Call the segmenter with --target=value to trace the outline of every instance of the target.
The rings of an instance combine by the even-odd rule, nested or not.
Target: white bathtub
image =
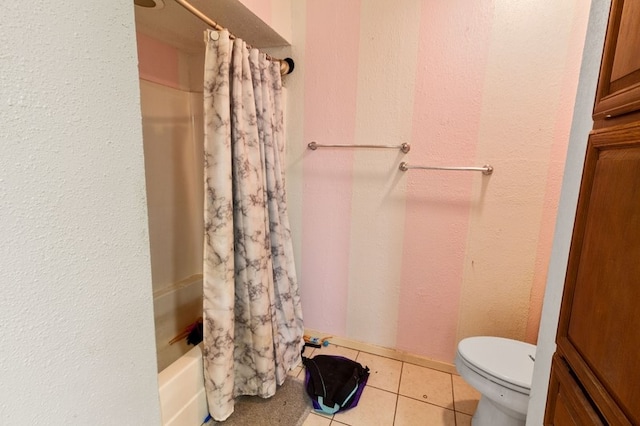
[[[158,374],[161,413],[164,426],[201,426],[208,415],[208,411],[204,387],[203,366],[201,344],[193,348]]]
[[[159,392],[163,425],[170,426],[201,426],[208,413],[204,385],[202,353],[201,346],[194,347],[187,344],[184,338],[169,346],[169,341],[202,316],[202,275],[195,275],[154,293],[154,309],[158,370]]]
[[[158,366],[158,372],[163,370],[194,347],[187,344],[185,339],[181,339],[172,345],[168,344],[171,340],[202,316],[202,275],[193,275],[179,282],[154,292],[154,313],[156,346]]]

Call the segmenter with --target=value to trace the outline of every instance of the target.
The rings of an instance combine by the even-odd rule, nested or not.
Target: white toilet
[[[455,361],[457,370],[463,379],[482,394],[478,407],[472,419],[472,426],[524,426],[526,418],[534,364],[536,346],[523,342],[498,337],[478,336],[464,339],[459,343]]]

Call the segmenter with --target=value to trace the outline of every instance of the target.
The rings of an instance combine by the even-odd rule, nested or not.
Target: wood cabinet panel
[[[581,250],[581,261],[577,273],[573,304],[568,329],[568,337],[603,384],[633,417],[636,422],[640,422],[640,369],[635,366],[640,346],[640,257],[640,143],[626,148],[601,149],[597,160]]]
[[[636,361],[640,344],[640,123],[594,132],[589,140],[566,280],[558,334],[558,350],[568,362],[602,414],[614,424],[640,424],[640,369]]]
[[[551,425],[562,426],[580,426],[577,419],[574,416],[569,407],[568,401],[566,401],[564,393],[558,393],[556,409],[554,413],[553,418]]]
[[[598,426],[604,424],[576,381],[574,380],[566,363],[556,354],[553,360],[550,385],[549,390],[549,403],[544,422],[545,425],[562,426],[580,426],[587,425]]]
[[[601,68],[594,110],[594,120],[600,120],[614,117],[640,110],[640,0],[613,0],[605,42]]]
[[[612,82],[617,82],[632,74],[640,69],[640,55],[632,49],[620,48],[620,46],[640,46],[640,31],[637,31],[635,19],[640,15],[640,1],[634,0],[627,0],[624,4],[620,19],[620,27],[612,66],[611,79]]]

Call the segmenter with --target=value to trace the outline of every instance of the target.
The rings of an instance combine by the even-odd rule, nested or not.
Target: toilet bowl
[[[456,369],[464,380],[481,393],[481,398],[472,420],[472,426],[524,426],[526,418],[534,364],[536,346],[523,342],[498,337],[478,336],[464,339],[459,343],[455,361]]]

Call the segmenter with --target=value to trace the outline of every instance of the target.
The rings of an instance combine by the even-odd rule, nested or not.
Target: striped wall
[[[292,55],[296,61],[296,72],[287,78],[288,104],[288,187],[306,327],[348,338],[406,351],[451,363],[457,342],[465,336],[489,334],[536,342],[547,268],[589,5],[581,0],[531,1],[481,0],[475,1],[401,0],[301,1],[291,2]],[[401,160],[418,165],[481,165],[491,162],[496,172],[488,178],[476,173],[397,171]],[[349,144],[411,142],[411,153],[381,150],[305,150],[307,142]]]
[[[314,272],[304,276],[305,297],[309,306],[317,307],[305,311],[307,325],[314,324],[322,325],[324,329],[343,336],[347,336],[349,288],[345,283],[349,282],[350,249],[351,211],[354,151],[341,152],[305,153],[303,158],[302,229],[311,232],[301,243],[301,263],[302,271]],[[291,90],[289,100],[293,103],[304,98],[303,141],[322,140],[354,140],[356,128],[358,57],[351,54],[359,49],[359,1],[343,2],[339,0],[328,2],[308,2],[305,20],[309,31],[307,35],[304,49],[305,53],[316,53],[305,57],[305,69],[315,71],[304,74],[303,96]],[[325,25],[338,31],[324,31]],[[317,268],[321,264],[332,265],[326,268]],[[306,19],[312,15],[316,19]],[[338,8],[342,13],[335,13]]]
[[[406,351],[451,363],[458,340],[470,335],[489,334],[536,342],[545,282],[588,13],[588,2],[576,0],[509,2],[505,0],[451,1],[426,0],[268,1],[242,0],[243,4],[280,33],[292,32],[290,54],[296,61],[296,71],[286,78],[288,149],[287,188],[306,326],[342,337]],[[411,171],[404,173],[396,170],[401,160],[418,165],[480,165],[491,162],[496,171],[491,177],[470,173]],[[360,150],[306,150],[309,141],[321,143],[412,143],[411,152]],[[161,85],[185,79],[180,70],[165,69]],[[175,54],[169,50],[159,52],[168,57]]]

